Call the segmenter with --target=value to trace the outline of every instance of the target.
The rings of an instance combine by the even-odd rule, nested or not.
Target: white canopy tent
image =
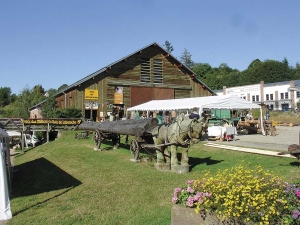
[[[7,169],[6,165],[6,161],[5,154],[8,158],[9,156],[9,148],[8,144],[9,138],[7,132],[2,129],[0,129],[0,220],[7,220],[13,217],[11,213],[9,197],[8,184]],[[9,170],[10,168],[10,163],[9,165]]]
[[[262,109],[260,105],[250,102],[235,95],[223,95],[221,96],[214,96],[200,97],[188,98],[176,99],[158,100],[154,100],[132,107],[127,109],[127,111],[151,111],[158,110],[163,111],[170,110],[191,109],[195,107],[200,109],[200,113],[204,109],[260,109],[261,120],[261,124],[263,124]],[[265,135],[265,133],[262,125],[262,134]]]

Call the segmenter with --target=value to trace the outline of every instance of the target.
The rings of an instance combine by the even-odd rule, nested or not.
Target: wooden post
[[[21,131],[21,146],[22,154],[24,154],[24,140],[25,142],[24,137],[24,133],[25,132]]]
[[[47,140],[47,144],[49,142],[50,128],[50,126],[48,122],[47,133],[46,131]]]
[[[90,101],[90,108],[91,112],[90,113],[90,118],[92,122],[93,120],[93,115],[92,117],[93,113],[93,101]]]
[[[25,142],[24,137],[25,126],[23,122],[23,127],[21,133],[21,146],[22,154],[24,154],[24,140]]]

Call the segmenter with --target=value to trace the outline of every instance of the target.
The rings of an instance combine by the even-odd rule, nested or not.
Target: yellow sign
[[[77,125],[81,124],[82,120],[80,119],[22,119],[23,124],[38,124],[36,125],[43,124],[60,125]]]
[[[85,89],[85,99],[88,100],[98,100],[98,90]]]

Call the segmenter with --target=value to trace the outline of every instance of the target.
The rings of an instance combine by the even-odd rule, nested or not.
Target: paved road
[[[299,138],[300,126],[288,127],[279,126],[275,128],[277,129],[276,133],[276,136],[264,136],[261,134],[248,134],[250,135],[239,134],[236,136],[237,140],[235,141],[228,141],[218,142],[220,143],[230,145],[245,147],[261,149],[273,150],[276,151],[286,151],[288,150],[288,146],[292,144],[300,144],[299,142]]]

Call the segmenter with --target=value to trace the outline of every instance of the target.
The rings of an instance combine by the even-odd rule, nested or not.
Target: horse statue
[[[200,140],[202,136],[202,133],[206,126],[206,122],[203,118],[197,119],[193,119],[185,118],[184,114],[182,114],[177,117],[175,121],[169,124],[163,124],[154,128],[152,131],[152,135],[154,143],[156,146],[157,160],[157,164],[170,163],[171,167],[179,165],[179,162],[177,156],[177,147],[180,146],[182,147],[182,155],[180,165],[184,166],[188,166],[188,148],[192,139],[196,139]],[[169,154],[167,148],[169,145],[171,149]],[[169,157],[171,152],[171,158]]]

